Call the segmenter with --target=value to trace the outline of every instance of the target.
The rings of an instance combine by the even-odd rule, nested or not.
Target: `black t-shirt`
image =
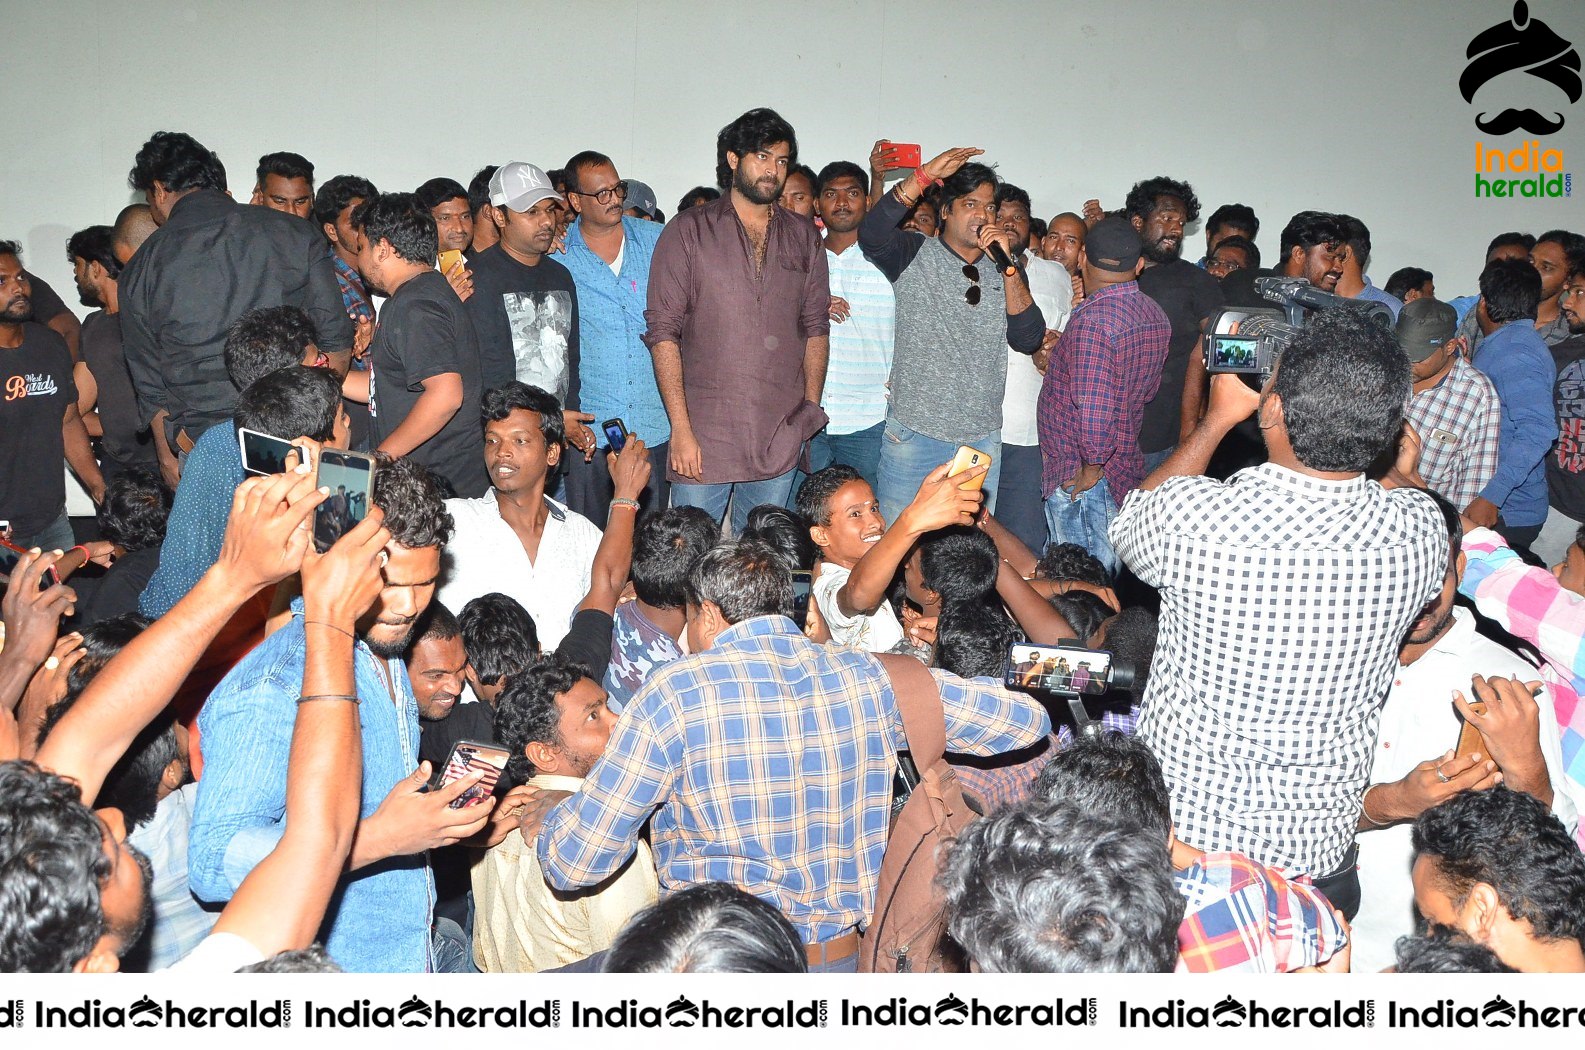
[[[153,467],[157,462],[149,431],[140,426],[139,414],[130,375],[123,356],[119,317],[100,310],[89,315],[82,323],[80,350],[82,358],[93,377],[97,390],[97,410],[103,430],[101,444],[104,455],[122,467],[144,466]]]
[[[160,544],[128,553],[116,561],[98,583],[91,597],[79,614],[81,625],[91,624],[125,614],[139,612],[139,597],[159,564]]]
[[[41,324],[25,323],[23,343],[15,349],[0,349],[0,519],[10,520],[15,537],[30,539],[53,522],[63,511],[65,502],[63,416],[77,398],[69,352],[63,337]]]
[[[384,303],[368,357],[371,364],[371,438],[376,447],[402,424],[423,392],[422,381],[441,374],[456,373],[462,377],[462,405],[439,432],[410,453],[410,457],[448,480],[458,497],[478,498],[488,489],[479,413],[481,386],[478,345],[472,325],[457,296],[440,272],[431,270],[409,279]]]
[[[29,271],[27,275],[31,286],[31,296],[33,311],[33,320],[40,324],[45,325],[56,317],[68,311],[68,307],[50,285]]]
[[[1575,520],[1585,520],[1585,335],[1575,335],[1550,347],[1557,373],[1554,391],[1554,403],[1560,433],[1555,448],[1547,455],[1546,463],[1550,506]]]
[[[1158,391],[1144,409],[1139,438],[1140,449],[1147,454],[1175,447],[1179,440],[1182,398],[1188,365],[1204,319],[1224,302],[1221,286],[1213,276],[1186,260],[1180,259],[1148,267],[1139,274],[1138,282],[1141,290],[1161,307],[1171,323],[1171,336]]]
[[[578,404],[579,332],[575,282],[566,268],[547,255],[535,266],[527,266],[512,258],[499,243],[473,256],[468,263],[473,276],[473,294],[465,304],[479,341],[484,389],[516,379],[553,393],[566,409]]]

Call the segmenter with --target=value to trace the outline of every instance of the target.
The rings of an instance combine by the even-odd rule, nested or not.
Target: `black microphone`
[[[996,265],[1004,274],[1017,268],[999,242],[993,241],[987,246],[986,251]]]

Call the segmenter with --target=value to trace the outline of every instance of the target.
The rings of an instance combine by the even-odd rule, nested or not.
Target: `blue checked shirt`
[[[641,830],[652,814],[651,839],[661,886],[665,893],[703,881],[726,881],[779,907],[809,944],[829,940],[869,920],[886,843],[896,752],[907,745],[889,679],[875,656],[812,644],[783,616],[765,616],[742,621],[720,634],[710,649],[659,668],[621,715],[603,757],[592,768],[582,789],[548,814],[537,850],[546,881],[560,891],[595,885],[619,869],[632,855]],[[942,695],[949,751],[985,756],[1028,745],[1052,730],[1042,705],[989,679],[967,680],[933,670]]]
[[[645,320],[651,259],[662,225],[625,216],[622,221],[624,238],[620,274],[614,274],[609,265],[588,247],[581,234],[581,220],[573,223],[566,233],[566,251],[559,261],[571,272],[577,289],[580,329],[580,403],[583,411],[594,415],[596,423],[620,417],[630,432],[637,433],[650,447],[669,440],[670,424],[656,382],[650,351],[640,339],[648,327]]]

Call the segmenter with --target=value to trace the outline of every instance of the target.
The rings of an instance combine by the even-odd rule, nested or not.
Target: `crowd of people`
[[[1585,705],[1585,237],[1563,230],[1495,236],[1472,294],[1443,301],[1428,270],[1407,264],[1373,284],[1371,232],[1360,218],[1315,210],[1292,215],[1263,267],[1259,216],[1243,203],[1203,210],[1189,182],[1159,175],[1047,218],[977,150],[875,142],[866,162],[801,163],[795,130],[773,110],[753,109],[719,131],[714,184],[689,190],[668,220],[652,190],[591,149],[553,169],[515,160],[396,193],[281,151],[260,157],[249,202],[234,200],[222,161],[187,133],[156,132],[135,155],[128,184],[146,199],[68,239],[82,320],[0,240],[0,521],[7,540],[0,677],[0,971],[724,972],[1585,971]],[[1229,373],[1205,354],[1230,312],[1280,308],[1266,375],[1246,344]],[[96,504],[93,519],[66,514],[68,470]],[[926,917],[899,939],[896,915]]]

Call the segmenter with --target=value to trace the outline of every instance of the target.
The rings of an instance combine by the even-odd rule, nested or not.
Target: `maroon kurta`
[[[703,467],[700,483],[713,484],[762,480],[783,474],[797,462],[801,446],[825,424],[826,416],[819,406],[804,399],[806,340],[830,334],[828,270],[823,245],[813,222],[774,206],[763,272],[757,273],[749,237],[728,196],[688,210],[669,222],[655,246],[649,281],[646,346],[670,340],[680,345],[685,396],[692,429],[701,447]],[[692,483],[682,478],[667,467],[670,481]]]

